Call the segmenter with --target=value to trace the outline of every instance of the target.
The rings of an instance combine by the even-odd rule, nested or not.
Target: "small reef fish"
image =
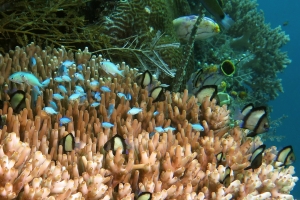
[[[232,77],[235,72],[235,65],[229,60],[224,60],[221,64],[217,65],[212,65],[204,67],[192,74],[187,84],[187,88],[189,92],[190,93],[195,94],[198,89],[206,85],[220,85],[224,79],[224,78],[228,77]]]
[[[51,101],[53,100],[49,101],[50,108],[51,106],[56,112],[58,109],[58,108],[57,104],[53,101]]]
[[[97,91],[100,84],[98,83],[100,82],[93,80],[95,81],[90,82],[90,87],[93,91]]]
[[[64,97],[60,94],[58,93],[54,93],[52,96],[52,98],[59,101],[60,100],[64,99]]]
[[[67,75],[62,75],[61,77],[63,81],[67,82],[71,82],[73,80]]]
[[[96,92],[94,96],[94,97],[97,101],[101,101],[101,96],[100,92]]]
[[[61,65],[58,69],[58,72],[57,73],[59,76],[68,75],[68,70],[66,66],[65,65]]]
[[[72,64],[76,63],[73,61],[67,60],[63,62],[62,65],[63,66],[67,67],[68,69]]]
[[[165,132],[164,128],[161,127],[163,126],[159,126],[154,128],[156,132],[161,133]]]
[[[155,132],[150,132],[149,135],[150,140],[155,134]]]
[[[191,124],[193,130],[194,129],[196,131],[204,131],[204,129],[202,125],[200,124]]]
[[[230,184],[231,183],[230,178],[231,168],[230,167],[226,167],[225,172],[222,179],[220,181],[221,185],[222,184],[227,188]]]
[[[259,146],[252,154],[250,162],[251,160],[251,162],[250,166],[246,167],[244,170],[252,169],[253,173],[255,168],[256,169],[260,167],[262,163],[262,155],[266,147],[266,145],[262,144],[264,145]]]
[[[81,71],[83,70],[83,68],[82,64],[79,64],[77,67],[78,70]]]
[[[23,81],[27,84],[33,86],[37,86],[43,89],[44,87],[44,85],[40,83],[40,82],[36,76],[30,73],[25,73],[20,75]]]
[[[176,128],[169,126],[170,127],[165,127],[164,130],[166,133],[168,130],[175,131],[176,129]]]
[[[195,95],[198,100],[198,101],[201,105],[202,103],[204,99],[204,98],[209,97],[210,97],[210,101],[211,100],[217,96],[218,89],[217,85],[206,85],[202,87],[196,92],[196,94]]]
[[[225,14],[221,6],[218,1],[219,0],[200,0],[201,3],[209,13],[215,17],[215,18],[226,30],[230,28],[234,23],[234,22],[229,16]]]
[[[165,88],[171,86],[167,84],[161,84],[158,86],[163,87]]]
[[[119,70],[117,65],[116,65],[113,63],[109,61],[104,61],[100,62],[100,65],[103,70],[108,74],[112,74],[114,76],[117,74],[123,77],[125,75],[121,74],[123,73],[123,70]]]
[[[60,121],[60,126],[65,125],[63,124],[68,124],[70,121],[71,123],[71,119],[67,117],[62,117],[61,119],[60,117],[59,123]]]
[[[65,81],[61,78],[63,77],[57,76],[59,77],[55,77],[53,80],[56,82],[61,83],[59,82],[63,82]]]
[[[221,152],[216,155],[217,162],[217,166],[221,165],[225,166],[224,163],[226,162],[226,158],[223,153],[224,152]]]
[[[127,100],[129,100],[129,102],[132,98],[131,94],[129,93],[127,94],[126,95]]]
[[[186,41],[190,39],[191,33],[195,23],[196,23],[198,16],[194,15],[189,15],[191,16],[186,16],[180,17],[174,20],[173,21],[173,25],[175,29],[175,31],[179,39],[184,40]],[[197,27],[197,30],[195,36],[195,41],[202,40],[209,38],[218,34],[220,31],[219,25],[214,21],[211,19],[207,17],[203,17],[200,23]]]
[[[42,84],[44,88],[48,86],[50,84],[51,80],[52,79],[48,78],[42,82]]]
[[[148,192],[143,192],[139,194],[137,198],[137,200],[151,200],[152,198],[152,193]]]
[[[150,91],[150,95],[153,99],[152,103],[158,102],[160,101],[164,101],[166,98],[164,92],[164,88],[159,86],[158,86],[154,88]]]
[[[67,88],[66,90],[65,86],[61,85],[57,85],[59,86],[57,87],[59,91],[65,94],[66,92],[67,94]]]
[[[141,74],[136,77],[136,82],[143,88],[144,88],[152,84],[152,75],[150,71],[147,70],[145,71]]]
[[[119,93],[118,91],[117,96],[120,98],[124,97],[125,100],[127,100],[127,98],[125,94],[120,92]]]
[[[124,138],[118,135],[116,135],[113,137],[105,143],[103,148],[104,148],[106,152],[107,150],[107,152],[111,150],[115,156],[115,154],[118,148],[121,148],[122,150],[122,154],[126,154],[126,150],[128,149],[128,145],[126,143]]]
[[[125,100],[131,100],[132,98],[131,94],[130,93],[126,94],[119,92],[118,91],[117,96],[120,98],[124,97]]]
[[[292,146],[288,145],[290,146],[287,146],[280,150],[277,154],[277,156],[275,161],[275,165],[278,167],[287,166],[291,165],[296,159]]]
[[[111,92],[110,88],[106,86],[102,86],[101,88],[100,86],[100,90],[103,92]]]
[[[35,94],[40,95],[42,94],[42,90],[41,92],[38,86],[33,86],[32,89],[35,93]]]
[[[155,111],[153,114],[154,117],[158,115],[159,113],[159,111]]]
[[[270,126],[269,125],[266,108],[265,106],[262,106],[254,108],[253,104],[247,104],[242,110],[242,114],[240,115],[244,115],[243,119],[243,123],[240,125],[242,129],[243,128],[249,129],[251,131],[248,135],[247,133],[247,137],[254,137],[257,135],[268,131]]]
[[[59,142],[59,145],[62,145],[63,149],[64,154],[65,153],[68,152],[72,152],[70,151],[74,150],[75,146],[75,138],[73,134],[71,133],[68,134],[62,138]]]
[[[69,101],[73,101],[77,99],[82,96],[87,95],[84,93],[75,93],[69,96]]]
[[[21,75],[26,74],[30,74],[27,72],[17,72],[13,73],[12,75],[10,75],[8,79],[10,79],[8,80],[15,83],[19,83],[20,84],[24,82],[24,80],[23,80]]]
[[[32,67],[36,66],[37,63],[35,57],[31,56],[33,57],[30,57],[29,62],[30,60],[29,64],[31,68]]]
[[[88,96],[84,95],[80,97],[79,100],[79,105],[80,105],[84,104],[87,99],[87,97]]]
[[[135,115],[143,111],[143,109],[135,107],[132,108],[126,113],[130,115]]]
[[[92,102],[90,106],[92,107],[96,107],[100,105],[100,103],[98,102],[93,102],[93,104]]]
[[[115,106],[114,104],[110,103],[108,109],[108,117],[109,119],[114,110]]]
[[[84,89],[80,86],[75,86],[75,92],[80,93],[84,93]]]
[[[83,75],[79,73],[74,73],[74,78],[75,76],[78,80],[83,81],[85,80]]]
[[[51,107],[44,107],[43,109],[46,113],[51,115],[56,114],[58,114],[58,112],[57,112]]]
[[[19,114],[21,110],[25,108],[26,106],[25,100],[26,98],[26,93],[22,90],[18,90],[14,92],[15,93],[10,94],[10,98],[9,102],[11,107],[13,108],[13,112]]]
[[[103,128],[109,128],[114,127],[114,124],[112,124],[108,122],[102,122],[102,124],[101,124]]]

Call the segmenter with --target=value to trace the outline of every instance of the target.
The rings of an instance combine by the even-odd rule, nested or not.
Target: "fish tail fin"
[[[228,16],[230,15],[225,15],[224,19],[221,20],[221,24],[227,31],[234,23],[234,21]]]
[[[124,77],[124,70],[120,70],[118,74],[123,77]]]

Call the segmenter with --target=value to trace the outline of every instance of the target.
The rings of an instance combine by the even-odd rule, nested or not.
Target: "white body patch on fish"
[[[43,109],[46,113],[51,115],[54,114],[58,114],[58,112],[57,112],[51,107],[44,107]]]
[[[127,113],[127,114],[134,115],[135,115],[143,111],[143,109],[135,107],[131,108]]]
[[[116,74],[120,74],[118,75],[123,76],[122,72],[124,71],[118,69],[118,66],[113,63],[109,61],[103,61],[101,62],[100,63],[101,68],[106,72],[106,73],[111,74],[115,76]]]

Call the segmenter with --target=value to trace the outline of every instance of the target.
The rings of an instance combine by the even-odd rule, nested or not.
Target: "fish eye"
[[[265,123],[264,126],[264,128],[269,128],[269,127],[268,123]]]

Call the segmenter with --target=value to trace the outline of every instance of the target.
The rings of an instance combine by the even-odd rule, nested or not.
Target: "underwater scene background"
[[[299,199],[298,169],[300,164],[297,159],[300,151],[298,136],[299,128],[299,74],[296,70],[299,64],[299,3],[295,0],[285,4],[277,0],[74,0],[0,0],[0,199],[96,199],[136,200],[149,199],[195,199],[199,200],[240,199]]]
[[[276,146],[285,146],[289,144],[293,145],[296,155],[299,155],[300,151],[300,142],[298,138],[300,130],[299,123],[300,106],[296,106],[300,97],[299,90],[296,85],[300,84],[300,73],[299,69],[300,63],[299,56],[300,40],[299,36],[300,34],[299,23],[300,17],[297,15],[300,8],[300,3],[296,0],[292,0],[287,4],[282,4],[282,1],[278,0],[270,1],[258,0],[259,8],[263,10],[265,14],[266,22],[270,22],[272,27],[283,25],[286,21],[289,25],[283,26],[283,30],[290,35],[291,40],[283,49],[288,52],[292,62],[284,72],[278,76],[283,79],[283,83],[284,93],[279,96],[276,100],[271,102],[270,104],[274,109],[271,115],[272,118],[279,118],[284,114],[289,115],[278,128],[277,133],[284,136],[286,137],[279,142],[273,141],[266,144],[276,143]],[[300,187],[297,183],[292,193],[295,199],[300,199]],[[295,161],[296,173],[299,176],[300,161]],[[294,87],[297,88],[295,93]]]

